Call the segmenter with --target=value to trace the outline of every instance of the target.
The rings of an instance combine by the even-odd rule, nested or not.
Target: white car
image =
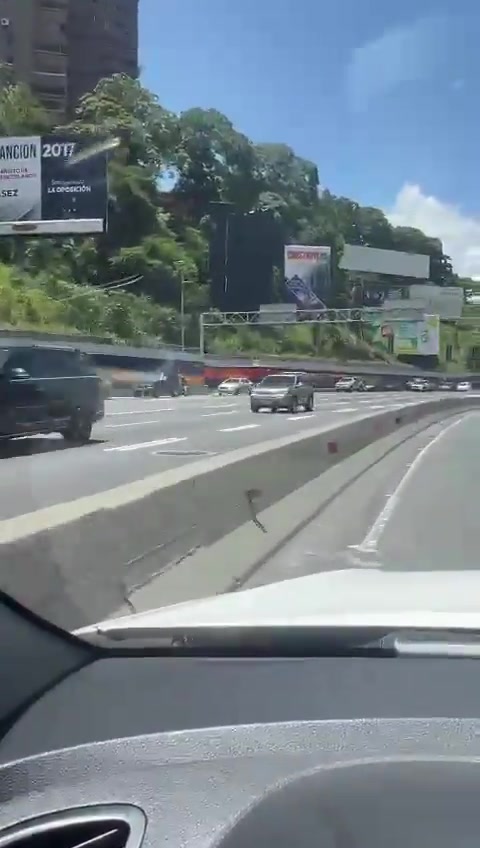
[[[219,395],[237,395],[245,393],[250,393],[253,384],[248,378],[229,378],[218,385],[218,391]]]
[[[357,381],[355,377],[341,377],[335,384],[335,391],[354,391],[357,385]]]
[[[472,389],[472,385],[470,382],[466,381],[462,381],[457,384],[456,389],[457,391],[466,392],[471,390]]]

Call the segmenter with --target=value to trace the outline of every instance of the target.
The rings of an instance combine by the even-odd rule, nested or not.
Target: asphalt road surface
[[[95,426],[91,444],[81,447],[68,447],[60,435],[17,439],[2,447],[0,458],[0,520],[35,511],[41,508],[95,494],[193,460],[197,457],[228,452],[236,448],[301,431],[302,427],[327,423],[336,424],[389,409],[398,408],[432,399],[432,394],[392,393],[352,394],[317,393],[314,412],[297,414],[261,412],[257,415],[251,414],[248,397],[220,397],[216,395],[153,399],[127,397],[113,398],[106,403],[106,418]]]
[[[244,588],[319,572],[348,568],[377,568],[394,571],[470,570],[480,568],[480,453],[479,449],[480,412],[468,412],[432,426],[401,446],[364,474],[256,574]]]

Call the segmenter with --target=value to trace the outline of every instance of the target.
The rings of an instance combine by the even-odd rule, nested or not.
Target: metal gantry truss
[[[391,324],[408,321],[421,320],[426,315],[423,310],[416,309],[408,310],[373,308],[357,308],[353,307],[340,309],[316,309],[279,312],[252,311],[236,312],[223,312],[215,311],[205,312],[200,315],[200,349],[203,354],[205,350],[205,329],[223,326],[237,327],[242,326],[294,326],[298,324],[316,325],[329,324],[361,323],[366,324],[373,319],[380,317],[385,324]],[[446,323],[457,327],[478,324],[480,320],[477,316],[463,316],[459,318],[440,319],[442,323]]]
[[[368,309],[348,308],[346,309],[320,309],[300,310],[290,313],[267,313],[260,311],[236,312],[206,312],[201,315],[204,327],[221,326],[260,325],[270,324],[275,325],[291,324],[299,322],[320,323],[344,323],[354,321],[368,320],[366,315],[380,314],[384,311],[380,309]]]
[[[242,326],[293,326],[299,323],[308,325],[335,324],[342,324],[356,322],[369,322],[373,317],[380,316],[385,317],[385,310],[378,308],[345,308],[341,309],[320,309],[298,310],[294,312],[276,313],[265,313],[264,311],[222,312],[213,311],[202,313],[200,317],[200,349],[203,354],[205,350],[205,329],[223,326],[237,327]],[[397,318],[392,316],[387,322],[408,320],[406,316]]]

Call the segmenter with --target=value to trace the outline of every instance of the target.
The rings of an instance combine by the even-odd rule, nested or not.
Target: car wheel
[[[67,429],[62,434],[65,440],[66,441],[73,444],[83,444],[88,443],[91,437],[93,424],[91,420],[81,415],[78,414],[73,416]]]
[[[258,413],[259,411],[259,407],[251,405],[251,411],[254,413]]]
[[[298,412],[298,403],[296,399],[293,399],[290,406],[290,410],[291,414],[297,414]]]

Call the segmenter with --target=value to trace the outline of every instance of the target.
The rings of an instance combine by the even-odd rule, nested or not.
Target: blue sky
[[[343,0],[321,3],[315,0],[175,0],[167,5],[155,0],[140,0],[140,55],[143,83],[156,92],[164,106],[177,112],[193,106],[214,107],[227,115],[237,128],[256,141],[287,142],[298,154],[317,162],[322,183],[333,191],[385,209],[396,223],[410,223],[443,238],[462,272],[480,274],[480,153],[478,108],[480,73],[480,5],[474,0]]]

